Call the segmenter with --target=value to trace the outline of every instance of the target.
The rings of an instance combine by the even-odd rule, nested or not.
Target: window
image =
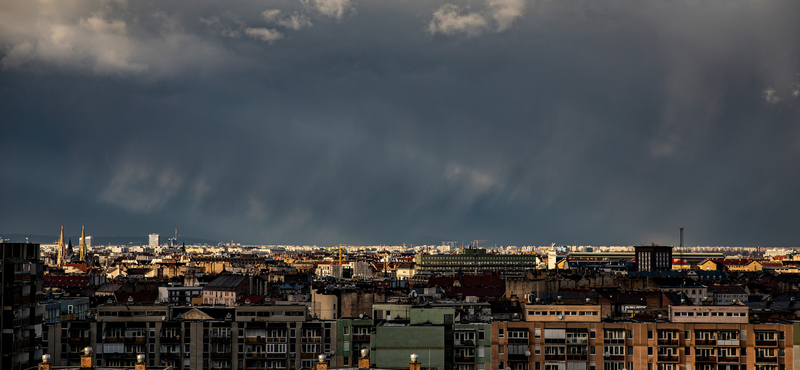
[[[650,346],[648,348],[648,356],[652,356],[653,354],[653,348],[654,347]]]
[[[502,355],[505,353],[504,347],[506,346],[503,345],[499,345],[498,348],[498,352],[501,356]]]
[[[541,346],[540,344],[536,344],[534,347],[534,354],[536,355],[540,355],[541,353]]]
[[[687,330],[686,332],[685,330],[685,340],[687,340],[687,341],[691,339],[691,332]]]
[[[589,334],[589,338],[591,339],[595,339],[596,337],[596,333],[595,329],[590,329]]]
[[[541,328],[535,328],[534,330],[534,334],[535,338],[541,338]]]
[[[344,326],[343,329],[343,335],[349,335],[350,333],[350,327],[348,326]]]
[[[500,370],[504,370],[505,368],[504,363],[505,362],[501,360],[499,361],[498,362],[498,369]]]
[[[633,356],[633,346],[628,346],[627,352],[628,356]]]
[[[479,330],[478,333],[478,340],[482,340],[486,339],[484,337],[485,335],[483,330]]]
[[[594,346],[589,346],[589,354],[591,355],[595,355],[596,353],[596,347]]]
[[[505,329],[501,328],[497,329],[499,330],[498,335],[499,338],[504,338],[505,336]]]
[[[648,340],[652,340],[653,338],[653,332],[652,330],[648,330],[647,332],[648,338],[647,336]]]
[[[349,366],[349,362],[350,358],[348,357],[344,357],[343,360],[343,365],[345,366]]]
[[[633,330],[628,330],[628,339],[632,339],[634,338],[633,334]]]

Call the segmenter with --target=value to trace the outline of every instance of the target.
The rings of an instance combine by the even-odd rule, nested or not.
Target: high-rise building
[[[4,370],[22,370],[36,367],[43,353],[41,336],[44,306],[39,304],[43,294],[43,280],[44,265],[40,258],[40,245],[28,243],[0,243],[0,279],[2,279],[2,294],[0,298],[0,304],[3,308],[0,324],[2,331],[2,339],[0,349],[0,368]]]
[[[160,246],[160,235],[158,234],[150,234],[149,237],[149,247],[154,248]]]
[[[657,246],[635,246],[636,266],[636,271],[650,272],[667,271],[672,269],[672,246]]]

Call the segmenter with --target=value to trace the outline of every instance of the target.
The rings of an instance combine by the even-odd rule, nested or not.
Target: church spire
[[[60,237],[59,242],[57,248],[57,256],[56,265],[62,266],[65,262],[65,252],[64,231],[64,227],[62,223],[61,228]]]
[[[84,263],[87,263],[87,250],[85,232],[85,225],[82,225],[82,231],[80,244],[79,251],[79,260]]]

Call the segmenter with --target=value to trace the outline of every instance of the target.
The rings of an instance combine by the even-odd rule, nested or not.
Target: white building
[[[158,234],[150,234],[149,237],[149,247],[154,248],[160,246],[160,235]]]

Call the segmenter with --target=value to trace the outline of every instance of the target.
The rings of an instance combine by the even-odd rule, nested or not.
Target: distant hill
[[[105,245],[148,245],[148,236],[131,236],[129,237],[121,236],[104,237],[92,236],[92,242],[94,246]],[[58,235],[35,235],[13,234],[4,234],[0,233],[0,238],[12,242],[26,242],[26,238],[30,238],[30,243],[48,244],[53,243],[58,241]],[[220,241],[199,238],[185,237],[187,238],[178,237],[178,244],[184,243],[188,245],[200,245],[204,244],[211,245],[217,245]],[[74,246],[80,245],[80,235],[75,236],[65,236],[67,241],[71,239]],[[165,243],[167,239],[162,236],[161,242]]]

